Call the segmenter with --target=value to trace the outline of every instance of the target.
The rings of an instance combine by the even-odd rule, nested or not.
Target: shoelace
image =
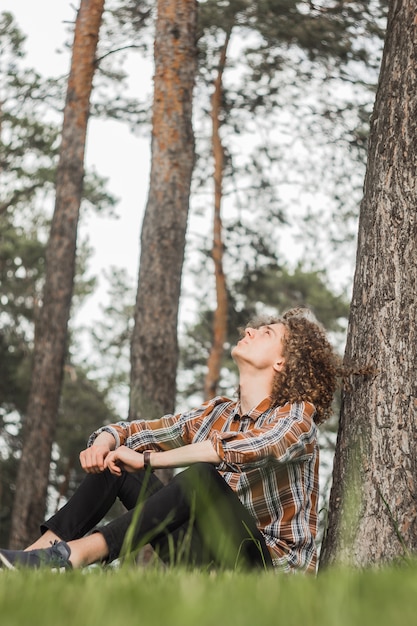
[[[51,559],[52,562],[56,561],[57,566],[61,566],[67,568],[71,566],[69,562],[69,556],[70,554],[65,548],[62,541],[55,540],[50,542],[51,548],[49,548]]]

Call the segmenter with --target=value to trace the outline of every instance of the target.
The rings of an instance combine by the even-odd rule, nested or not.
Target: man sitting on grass
[[[80,462],[87,476],[65,506],[41,526],[42,535],[24,551],[0,550],[0,562],[7,567],[82,567],[97,562],[110,562],[150,542],[163,562],[193,566],[237,568],[273,568],[287,572],[316,571],[316,547],[319,455],[316,426],[329,416],[338,370],[338,361],[321,327],[310,319],[307,309],[293,309],[280,318],[259,320],[246,327],[242,338],[231,351],[239,372],[238,401],[218,396],[193,410],[155,420],[137,420],[104,426],[91,435],[87,448],[80,453]],[[108,524],[97,527],[118,497],[128,511]],[[187,467],[165,485],[152,473],[152,469]]]

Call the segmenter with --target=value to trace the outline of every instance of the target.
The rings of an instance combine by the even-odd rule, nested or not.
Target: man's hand
[[[105,467],[108,468],[111,473],[115,475],[120,476],[123,470],[132,473],[143,469],[144,463],[143,454],[137,452],[125,446],[121,446],[108,454],[105,459]]]
[[[105,461],[109,453],[115,448],[115,442],[114,438],[109,432],[102,432],[97,437],[92,446],[82,451],[79,456],[82,469],[87,473],[99,473],[104,471],[106,467]]]

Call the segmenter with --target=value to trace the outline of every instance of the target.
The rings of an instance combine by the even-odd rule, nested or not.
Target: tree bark
[[[149,194],[142,227],[140,264],[131,351],[131,386],[129,418],[154,418],[173,411],[175,406],[176,376],[178,357],[177,324],[191,180],[195,157],[192,124],[192,101],[197,59],[196,52],[196,33],[197,3],[193,0],[159,0],[156,26],[152,153]]]
[[[321,556],[321,565],[339,562],[362,566],[403,558],[417,549],[417,519],[416,512],[417,490],[417,392],[416,375],[417,353],[417,222],[416,217],[417,141],[417,16],[414,0],[393,0],[390,5],[385,46],[377,95],[372,119],[367,170],[360,214],[357,260],[345,358],[347,364],[371,364],[377,372],[369,378],[355,377],[344,394],[331,491],[328,529]]]
[[[224,164],[224,150],[220,133],[223,96],[223,76],[231,34],[231,28],[226,33],[225,41],[221,51],[218,70],[214,86],[211,115],[212,121],[212,146],[214,161],[214,204],[213,227],[213,239],[212,256],[214,264],[216,292],[216,307],[213,317],[213,340],[207,364],[207,371],[204,386],[204,396],[206,400],[216,396],[221,369],[222,360],[227,333],[228,311],[228,297],[226,281],[223,266],[223,259],[224,249],[222,237],[222,221],[221,210],[223,190],[222,191]]]
[[[46,254],[46,273],[42,304],[36,326],[32,380],[24,427],[24,442],[17,480],[10,541],[11,547],[21,547],[32,541],[39,533],[39,524],[44,517],[49,473],[51,451],[58,409],[67,343],[67,329],[72,296],[75,268],[77,230],[84,174],[84,158],[86,134],[92,84],[95,68],[95,56],[104,5],[104,0],[82,0],[76,21],[72,57],[64,114],[62,137],[56,182],[56,198],[54,212]]]

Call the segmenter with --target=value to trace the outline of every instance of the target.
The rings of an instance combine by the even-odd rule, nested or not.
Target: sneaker
[[[71,554],[71,550],[68,544],[63,541],[55,541],[49,548],[30,550],[31,551],[15,550],[0,550],[0,566],[10,569],[23,568],[33,568],[37,569],[43,567],[47,567],[53,569],[73,569],[69,559]]]

